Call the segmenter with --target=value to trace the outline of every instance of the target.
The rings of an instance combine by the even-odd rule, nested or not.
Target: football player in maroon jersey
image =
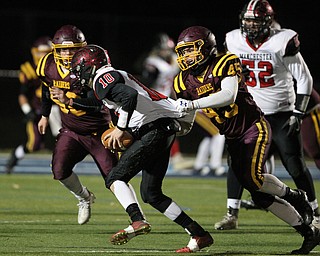
[[[320,170],[320,132],[319,134],[320,128],[320,96],[316,89],[313,89],[310,98],[307,108],[306,114],[302,120],[301,129],[302,140],[304,149],[308,156],[312,158],[317,168]],[[319,222],[318,220],[318,224],[320,224]]]
[[[53,51],[42,58],[37,68],[37,74],[43,82],[42,91],[42,117],[38,124],[38,128],[40,133],[44,134],[47,126],[52,104],[57,104],[60,108],[62,124],[62,128],[57,138],[55,147],[52,158],[52,170],[54,179],[60,181],[79,201],[78,222],[80,225],[88,222],[91,215],[91,205],[94,201],[95,197],[93,193],[83,186],[77,175],[73,170],[76,164],[83,160],[87,155],[91,155],[95,162],[103,178],[106,177],[113,165],[117,162],[117,158],[115,154],[104,148],[101,142],[100,136],[108,128],[111,121],[110,111],[106,108],[103,108],[101,103],[94,107],[88,110],[81,110],[81,104],[77,105],[77,99],[81,103],[81,100],[86,101],[97,100],[91,96],[93,90],[89,91],[77,84],[77,78],[71,76],[70,69],[70,65],[73,54],[79,49],[87,44],[85,37],[81,30],[75,26],[71,25],[64,25],[56,31],[52,41]],[[73,107],[64,104],[50,92],[58,89],[63,90],[66,95],[74,101]]]
[[[247,91],[241,71],[241,63],[238,57],[232,53],[217,55],[216,37],[209,29],[199,26],[193,26],[184,30],[180,35],[175,49],[178,56],[177,60],[181,70],[174,80],[174,88],[177,95],[176,107],[180,112],[195,113],[196,109],[201,109],[210,118],[213,123],[226,138],[227,149],[230,156],[230,164],[238,180],[250,193],[255,203],[268,210],[291,226],[303,236],[304,240],[300,249],[294,250],[291,254],[307,254],[320,243],[320,232],[318,228],[312,225],[313,211],[305,192],[299,189],[293,190],[273,175],[265,172],[265,163],[271,140],[271,129],[262,112]]]
[[[13,169],[18,163],[18,162],[24,158],[26,154],[32,153],[41,149],[44,143],[44,136],[38,132],[37,124],[41,117],[41,81],[36,74],[36,67],[41,57],[52,51],[52,46],[50,37],[46,36],[42,36],[35,40],[31,48],[32,61],[27,61],[20,66],[19,80],[21,85],[18,97],[18,101],[22,111],[25,116],[24,118],[26,125],[26,130],[27,140],[25,143],[21,144],[13,150],[7,163],[5,171],[8,174],[12,173]],[[56,137],[61,126],[59,111],[58,114],[57,118],[59,122],[55,122],[54,124],[50,123],[50,128],[53,136]]]

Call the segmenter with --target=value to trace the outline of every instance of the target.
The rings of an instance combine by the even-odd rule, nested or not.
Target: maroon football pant
[[[104,179],[107,176],[112,167],[116,164],[117,158],[115,154],[111,152],[103,146],[101,142],[100,135],[81,135],[77,134],[72,131],[66,129],[62,129],[57,137],[55,148],[53,152],[52,163],[52,171],[55,179],[60,180],[64,179],[68,177],[72,174],[73,169],[77,163],[81,162],[87,155],[91,155]]]
[[[312,158],[314,161],[318,169],[320,169],[320,108],[316,108],[318,109],[315,109],[308,115],[303,119],[301,129],[301,133],[302,137],[303,147],[308,156]]]

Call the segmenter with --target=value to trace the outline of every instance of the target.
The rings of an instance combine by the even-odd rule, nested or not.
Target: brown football
[[[116,148],[111,150],[121,151],[123,151],[125,150],[133,143],[134,139],[130,133],[126,131],[125,130],[122,140],[122,147],[120,148]],[[108,147],[109,138],[106,139],[105,137],[115,129],[114,127],[106,130],[101,136],[101,141],[105,148],[109,148]]]

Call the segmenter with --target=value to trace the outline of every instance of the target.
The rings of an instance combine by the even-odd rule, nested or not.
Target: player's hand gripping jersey
[[[88,92],[86,88],[78,84],[78,80],[73,76],[70,75],[70,71],[64,71],[61,66],[55,63],[53,54],[49,53],[41,59],[37,69],[37,74],[43,82],[44,84],[42,99],[43,107],[43,115],[48,117],[50,112],[53,102],[60,106],[62,123],[64,128],[66,128],[81,134],[90,134],[95,133],[98,131],[104,131],[108,127],[111,120],[109,110],[105,108],[105,109],[91,112],[83,110],[78,110],[70,106],[64,104],[57,100],[52,98],[49,91],[49,87],[54,86],[66,91],[66,96],[73,99],[82,98],[88,98],[88,101],[93,100],[91,101],[97,100],[93,97],[89,98],[90,91]]]
[[[132,129],[139,128],[145,124],[150,123],[161,118],[178,118],[182,116],[176,109],[174,105],[175,101],[161,94],[156,91],[146,87],[125,71],[116,70],[112,67],[105,66],[99,69],[96,74],[93,83],[93,88],[98,99],[102,100],[105,105],[110,109],[114,109],[119,117],[117,125],[118,128],[124,128],[128,127]],[[136,98],[132,96],[136,94]]]

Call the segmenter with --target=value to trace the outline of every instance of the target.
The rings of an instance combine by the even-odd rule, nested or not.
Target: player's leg
[[[26,143],[22,144],[18,146],[12,151],[8,160],[5,167],[5,172],[8,174],[12,173],[12,172],[14,168],[18,163],[18,162],[24,158],[26,154],[34,152],[40,149],[43,141],[43,135],[41,135],[38,131],[37,123],[38,119],[36,120],[31,120],[27,121],[26,126],[26,131],[27,139]]]
[[[239,182],[232,169],[230,162],[231,161],[229,155],[228,157],[228,161],[229,169],[227,175],[227,212],[226,214],[221,221],[218,222],[214,224],[215,229],[220,230],[224,230],[237,229],[238,227],[238,215],[240,207],[241,198],[243,191],[243,187]]]
[[[218,133],[217,134],[212,136],[210,143],[210,154],[209,165],[212,172],[215,176],[222,176],[226,174],[226,172],[225,168],[222,164],[222,161],[225,143],[225,136]]]
[[[315,189],[312,177],[310,172],[305,162],[303,153],[301,137],[300,134],[298,134],[288,137],[285,129],[281,129],[288,118],[289,113],[280,113],[282,114],[273,115],[267,118],[271,120],[273,141],[277,146],[280,158],[284,166],[292,178],[295,183],[297,188],[301,189],[306,192],[309,201],[314,211],[316,218],[319,218],[320,214],[319,207],[316,196]]]
[[[163,214],[168,218],[177,224],[187,232],[190,236],[190,240],[186,247],[176,250],[176,252],[181,253],[186,253],[195,252],[200,250],[213,244],[213,239],[209,233],[198,223],[194,220],[170,197],[162,193],[162,185],[165,175],[168,163],[166,155],[168,156],[168,151],[166,152],[162,152],[161,156],[151,165],[150,165],[148,169],[143,171],[142,177],[141,188],[141,195],[144,202],[149,204]]]
[[[95,197],[93,193],[88,190],[80,181],[76,173],[72,172],[75,165],[83,160],[88,153],[78,141],[79,140],[79,136],[72,132],[66,130],[58,135],[56,144],[55,148],[53,152],[52,163],[52,170],[54,177],[54,179],[58,180],[63,185],[77,198],[79,210],[78,211],[78,222],[80,225],[84,224],[88,222],[91,216],[91,205],[94,201]]]

